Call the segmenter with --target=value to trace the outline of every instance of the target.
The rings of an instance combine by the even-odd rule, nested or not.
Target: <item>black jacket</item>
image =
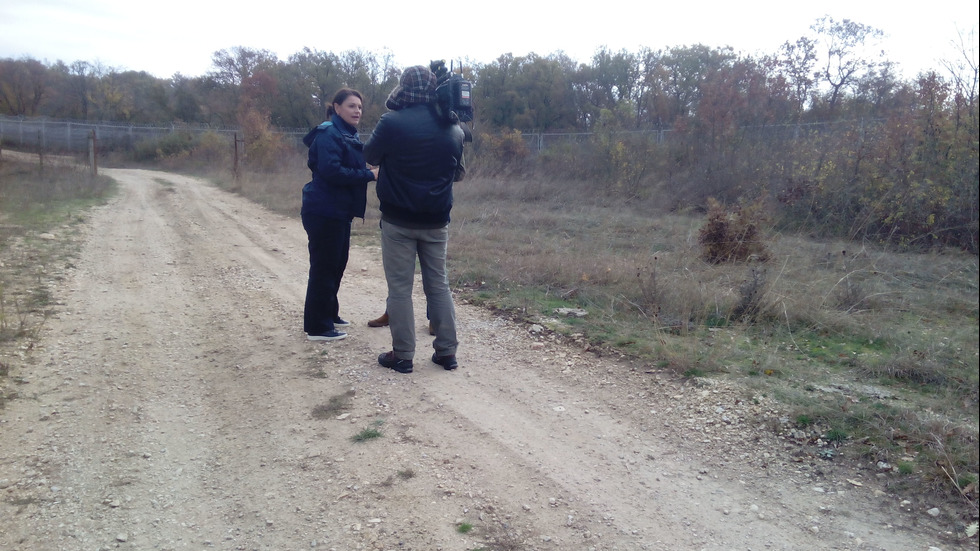
[[[335,115],[330,120],[312,129],[302,140],[309,147],[308,166],[312,173],[312,180],[303,187],[302,214],[314,214],[331,218],[351,220],[355,217],[365,217],[367,184],[374,179],[372,172],[366,167],[362,151],[363,145],[357,136],[356,129],[342,120],[339,116]]]
[[[383,115],[364,147],[364,157],[369,164],[380,166],[380,173],[376,187],[383,219],[397,225],[415,228],[439,228],[448,224],[453,203],[452,184],[462,178],[464,131],[456,124],[446,121],[436,113],[432,104],[416,104],[400,110],[389,112]]]

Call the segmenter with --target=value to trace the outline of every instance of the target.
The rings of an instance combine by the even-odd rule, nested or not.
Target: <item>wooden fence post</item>
[[[239,143],[237,131],[234,135],[234,150],[233,171],[234,181],[237,183],[239,179]]]
[[[95,129],[91,130],[88,142],[89,148],[89,160],[92,174],[96,176],[98,175],[97,162],[97,138]]]
[[[39,171],[43,172],[44,164],[44,152],[42,144],[42,132],[38,130],[37,139],[37,147],[39,163]]]

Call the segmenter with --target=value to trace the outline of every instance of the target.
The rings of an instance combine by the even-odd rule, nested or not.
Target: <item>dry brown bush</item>
[[[762,227],[765,222],[762,206],[759,202],[746,207],[736,206],[729,209],[713,198],[708,198],[707,221],[700,231],[698,241],[702,248],[702,255],[705,260],[712,263],[732,262],[752,260],[764,261],[768,259],[768,253],[763,242]]]
[[[519,174],[526,170],[530,152],[520,131],[516,130],[502,131],[495,134],[487,133],[480,133],[475,138],[474,146],[467,154],[466,163],[469,171],[475,169],[486,176],[505,174]]]

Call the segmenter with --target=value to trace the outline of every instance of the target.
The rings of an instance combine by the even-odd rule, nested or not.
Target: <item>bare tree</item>
[[[951,43],[959,57],[955,59],[944,60],[940,61],[949,73],[958,96],[971,108],[976,105],[978,90],[978,81],[980,77],[978,70],[977,34],[975,28],[964,35],[964,31],[958,31],[958,38]]]
[[[823,46],[823,65],[814,75],[817,79],[821,79],[830,86],[829,106],[832,113],[835,110],[845,90],[853,85],[867,72],[874,69],[878,63],[862,57],[864,50],[883,36],[883,31],[848,19],[837,21],[831,17],[826,16],[817,20],[810,28],[818,35],[817,42]]]

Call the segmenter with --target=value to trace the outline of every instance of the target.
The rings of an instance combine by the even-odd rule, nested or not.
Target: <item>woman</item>
[[[308,166],[312,172],[312,180],[303,187],[301,218],[309,240],[310,268],[304,314],[304,330],[311,341],[330,341],[346,338],[346,333],[336,328],[351,325],[339,316],[338,292],[349,255],[351,223],[355,217],[363,218],[365,213],[367,184],[377,178],[378,168],[367,169],[362,153],[363,145],[356,133],[362,110],[362,95],[356,90],[344,88],[336,93],[328,110],[329,119],[313,129],[302,140],[309,147]]]

